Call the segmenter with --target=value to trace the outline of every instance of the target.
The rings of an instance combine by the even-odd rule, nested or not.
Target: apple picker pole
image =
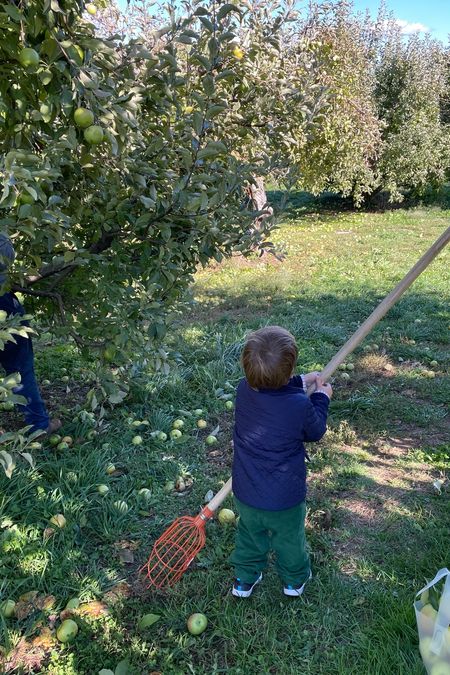
[[[142,569],[149,581],[149,586],[161,588],[175,584],[187,569],[199,551],[203,548],[206,539],[205,528],[207,521],[213,517],[214,513],[232,490],[231,477],[196,517],[185,516],[178,519],[169,527],[155,543],[149,559]],[[393,290],[382,301],[325,367],[320,375],[324,380],[328,379],[351,352],[355,349],[421,273],[450,241],[450,226],[419,260]],[[309,389],[308,394],[313,392]]]

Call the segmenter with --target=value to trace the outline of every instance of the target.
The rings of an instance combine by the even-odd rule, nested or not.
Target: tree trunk
[[[273,214],[273,209],[268,203],[264,183],[264,177],[255,177],[255,181],[254,184],[250,185],[248,189],[248,196],[254,210],[261,211],[265,210],[265,213],[261,215],[255,220],[254,225],[258,230],[265,219]]]

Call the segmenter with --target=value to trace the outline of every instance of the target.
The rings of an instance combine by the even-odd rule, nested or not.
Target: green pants
[[[230,557],[230,561],[235,569],[235,576],[245,583],[253,583],[266,566],[268,553],[271,549],[275,552],[277,572],[285,585],[301,586],[309,577],[310,571],[310,564],[309,555],[306,549],[305,526],[306,503],[302,502],[294,507],[280,511],[272,511],[257,509],[246,505],[235,498],[236,508],[240,517],[238,522],[236,535],[235,548]]]

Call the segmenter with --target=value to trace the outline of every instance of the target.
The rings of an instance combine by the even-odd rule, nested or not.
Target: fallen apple
[[[208,445],[212,445],[216,443],[217,443],[217,437],[213,435],[208,435],[206,438],[206,442]]]
[[[430,366],[433,367],[438,367],[439,363],[437,362],[439,361],[433,360],[430,362]]]
[[[62,441],[56,446],[56,448],[57,450],[62,451],[69,449],[69,445],[66,442]]]
[[[61,377],[61,381],[65,383],[69,382],[70,379],[68,375],[65,375]]]
[[[340,374],[340,378],[343,380],[350,380],[350,376],[349,373],[345,372],[343,372]]]
[[[65,643],[72,641],[76,636],[78,632],[78,626],[74,620],[70,619],[65,619],[58,628],[56,633],[57,637],[60,642]]]
[[[173,423],[173,429],[181,429],[184,425],[184,421],[180,419],[176,419]]]
[[[56,514],[50,518],[50,523],[61,529],[65,527],[66,523],[66,519],[63,514]]]
[[[175,484],[175,490],[178,492],[184,492],[186,488],[186,485],[183,477],[179,476],[176,481]]]
[[[207,423],[206,420],[203,419],[199,419],[197,422],[197,426],[199,429],[203,429],[207,427]]]
[[[61,442],[65,443],[69,446],[72,446],[73,444],[73,438],[70,436],[64,436]]]
[[[69,471],[67,474],[67,479],[69,482],[74,484],[77,483],[78,479],[78,475],[74,472],[73,471]]]
[[[101,484],[97,486],[97,490],[99,493],[99,494],[103,496],[109,492],[109,488],[108,486],[104,484]]]
[[[129,508],[128,504],[124,501],[122,500],[118,500],[114,502],[114,507],[121,513],[127,513],[129,509]]]
[[[167,435],[165,432],[161,431],[157,433],[157,439],[164,442],[165,441],[167,440]]]
[[[66,609],[76,609],[79,607],[80,603],[80,599],[77,597],[76,597],[69,600],[66,605]]]
[[[47,379],[43,379],[45,380],[42,380],[42,384],[45,386],[49,386],[51,383],[51,381]]]
[[[347,370],[349,371],[353,371],[355,367],[353,363],[349,363],[348,365],[347,363]]]
[[[218,515],[218,519],[221,524],[229,524],[234,523],[236,518],[235,513],[230,509],[224,508],[219,511]]]
[[[138,445],[142,444],[143,440],[142,436],[138,435],[135,435],[132,440],[132,444],[137,446]]]
[[[57,446],[61,440],[61,436],[57,434],[54,434],[49,437],[49,441],[50,445],[55,446]]]
[[[181,437],[182,435],[181,431],[178,429],[172,429],[172,430],[170,433],[170,437],[173,439],[177,439]]]
[[[202,633],[206,629],[208,622],[207,618],[204,614],[200,613],[194,613],[188,618],[187,623],[187,627],[190,634],[194,635],[198,635]]]
[[[116,468],[114,464],[113,463],[109,463],[106,468],[106,473],[109,475],[113,474],[116,470]]]
[[[139,495],[144,499],[147,501],[151,499],[152,493],[150,489],[146,488],[141,488],[139,491]]]
[[[198,416],[198,417],[202,415],[203,414],[203,410],[201,409],[196,409],[192,412],[194,412],[194,415]]]
[[[229,400],[225,402],[225,406],[227,410],[233,410],[234,406],[234,405],[233,401]]]
[[[428,378],[429,379],[433,379],[436,377],[436,373],[434,371],[428,370],[424,370],[423,373],[424,377]]]
[[[9,618],[13,616],[15,611],[15,604],[16,604],[12,599],[8,599],[3,601],[0,603],[0,615],[6,618]]]

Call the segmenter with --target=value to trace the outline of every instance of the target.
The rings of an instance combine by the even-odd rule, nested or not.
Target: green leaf
[[[213,95],[215,90],[214,79],[210,74],[208,74],[203,77],[202,82],[205,93],[209,96]]]
[[[230,3],[228,3],[221,6],[217,14],[217,20],[219,21],[221,20],[231,12],[236,12],[240,13],[240,11],[238,7]]]
[[[162,616],[150,613],[141,617],[141,618],[138,623],[138,629],[141,631],[147,628],[148,628],[157,622],[161,617]]]

